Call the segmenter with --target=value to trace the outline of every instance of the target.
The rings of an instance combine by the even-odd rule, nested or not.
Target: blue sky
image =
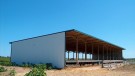
[[[126,50],[122,51],[125,58],[134,57],[135,59],[135,0],[0,0],[0,56],[10,56],[10,46],[9,42],[19,40],[21,39],[33,37],[41,35],[48,34],[61,31],[72,29],[76,29],[85,33],[92,35],[96,37],[107,41],[125,48]]]

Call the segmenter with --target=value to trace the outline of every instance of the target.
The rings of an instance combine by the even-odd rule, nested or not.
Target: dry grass
[[[135,72],[135,64],[129,64],[131,65],[126,65],[116,69],[116,71],[124,71]]]
[[[30,68],[17,67],[9,66],[3,66],[9,71],[4,72],[0,72],[0,76],[11,76],[9,75],[10,71],[14,69],[16,72],[16,76],[23,76],[30,71]]]

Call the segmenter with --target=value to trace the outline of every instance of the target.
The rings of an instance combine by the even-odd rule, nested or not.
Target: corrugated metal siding
[[[59,68],[64,68],[64,61],[65,55],[64,57],[65,49],[65,32],[61,32],[63,33],[59,33],[51,35],[35,38],[22,41],[12,43],[12,50],[11,61],[20,64],[23,62],[36,63],[52,63],[54,67],[55,66]]]

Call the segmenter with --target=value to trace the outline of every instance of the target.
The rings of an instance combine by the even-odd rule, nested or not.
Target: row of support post
[[[103,56],[102,59],[104,59],[104,60],[118,60],[118,59],[121,60],[122,59],[122,51],[117,52],[113,50],[111,51],[111,49],[108,50],[108,51],[106,51],[106,53],[105,52],[103,47],[103,53],[102,54]],[[101,55],[100,55],[101,53],[99,54],[99,52],[100,50],[99,50],[99,46],[98,46],[98,50],[97,50],[98,52],[97,52],[97,58],[96,59],[93,59],[94,57],[91,56],[91,54],[89,53],[90,56],[89,58],[90,60],[101,60]],[[88,59],[87,56],[88,54],[87,53],[82,53],[82,57],[84,60],[87,60]],[[74,54],[75,54],[75,52],[73,52],[73,61],[75,59],[75,55]],[[69,53],[70,53],[70,51],[67,52],[68,53],[68,60],[70,60],[70,58],[69,58]],[[78,58],[79,58],[79,53],[78,53]],[[105,54],[107,54],[105,55]],[[86,55],[84,56],[84,55]],[[93,56],[95,56],[93,55]],[[77,54],[77,53],[76,53]]]
[[[97,47],[97,52],[98,53],[94,54],[94,49],[95,51],[94,46],[94,42],[93,44],[92,42],[91,47],[90,59],[94,60],[102,60],[100,59],[105,60],[116,60],[120,59],[118,60],[122,59],[122,50],[117,50],[114,48],[108,46],[104,46],[103,44],[103,46],[99,45]],[[78,64],[79,56],[78,52],[79,50],[78,45],[79,45],[78,41],[78,37],[76,37],[76,64]],[[83,54],[85,54],[85,58],[83,59],[87,60],[87,53],[88,55],[87,48],[87,42],[85,42],[85,48],[84,46],[85,52],[86,53],[82,53],[82,60],[83,58]],[[70,60],[69,57],[69,50],[68,53],[68,60]],[[75,59],[74,55],[74,51],[73,54],[73,59]],[[94,56],[96,56],[96,59],[95,58]],[[102,51],[102,53],[100,52]],[[102,47],[102,50],[101,49]]]
[[[93,60],[100,60],[103,59],[103,60],[122,60],[122,57],[121,54],[119,54],[119,52],[118,53],[116,52],[117,55],[115,55],[115,51],[111,51],[111,52],[109,52],[110,50],[109,51],[106,51],[106,53],[105,53],[105,51],[102,51],[103,53],[102,53],[102,58],[101,58],[101,53],[99,54],[99,49],[96,56],[96,58],[94,59]],[[82,54],[82,57],[81,57],[82,58],[81,60],[92,60],[92,58],[91,58],[91,54],[87,54],[85,55],[85,53],[81,53]],[[72,60],[77,59],[75,58],[75,52],[73,52],[73,57]],[[70,60],[69,55],[71,55],[71,54],[69,54],[70,52],[69,50],[67,53],[69,53],[67,54],[68,55],[68,60]],[[78,61],[80,58],[79,56],[81,55],[78,53]],[[85,56],[89,55],[89,58],[86,58]],[[120,51],[120,52],[122,52]],[[105,54],[107,54],[105,55]],[[119,54],[119,55],[118,55]],[[84,56],[85,55],[85,56]],[[93,56],[94,56],[94,55]],[[94,58],[94,57],[93,57]]]

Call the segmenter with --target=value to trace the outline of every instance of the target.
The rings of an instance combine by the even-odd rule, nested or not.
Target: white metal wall
[[[20,64],[23,62],[36,63],[52,63],[54,67],[55,66],[59,68],[64,68],[65,62],[65,32],[61,32],[63,33],[60,33],[44,36],[36,38],[26,40],[15,42],[12,43],[11,46],[12,51],[11,56],[11,61]]]

